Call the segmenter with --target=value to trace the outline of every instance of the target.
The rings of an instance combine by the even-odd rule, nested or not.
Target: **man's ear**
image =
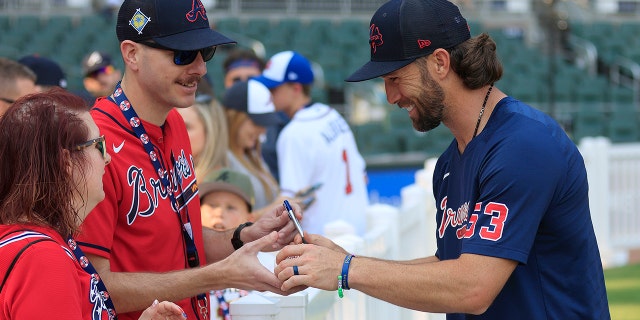
[[[121,53],[124,62],[127,67],[133,70],[138,70],[138,62],[139,44],[129,40],[126,40],[122,42],[121,41],[120,46]]]
[[[444,49],[439,48],[432,53],[431,57],[436,65],[435,72],[441,76],[445,76],[449,72],[450,66],[450,56],[448,51]]]

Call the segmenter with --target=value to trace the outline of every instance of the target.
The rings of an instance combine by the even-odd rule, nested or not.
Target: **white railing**
[[[629,143],[611,144],[608,139],[601,137],[583,139],[580,144],[580,149],[585,161],[588,173],[590,205],[592,217],[603,262],[605,267],[622,265],[627,262],[629,249],[640,248],[640,216],[636,211],[640,205],[640,143]]]
[[[591,214],[604,266],[609,267],[627,263],[629,249],[640,249],[640,216],[635,210],[640,207],[640,143],[626,144],[611,144],[607,138],[587,138],[581,141],[579,148],[584,158],[588,176]],[[425,163],[425,168],[416,172],[416,183],[401,189],[402,203],[399,208],[382,204],[371,205],[368,209],[368,232],[361,238],[351,235],[340,235],[331,237],[335,242],[354,254],[389,259],[404,260],[432,255],[435,251],[435,207],[431,186],[431,179],[435,159],[428,159]],[[444,315],[419,312],[402,308],[368,296],[356,290],[347,291],[343,299],[338,298],[336,292],[310,288],[286,298],[272,293],[262,294],[255,293],[231,303],[230,310],[233,320],[259,320],[263,319],[284,320],[377,320],[388,319],[411,320],[444,320]]]

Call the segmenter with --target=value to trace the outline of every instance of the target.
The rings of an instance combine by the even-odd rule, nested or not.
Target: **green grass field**
[[[605,271],[605,279],[610,308],[611,316],[613,320],[636,320],[640,319],[640,264],[635,264],[622,267],[607,269]]]

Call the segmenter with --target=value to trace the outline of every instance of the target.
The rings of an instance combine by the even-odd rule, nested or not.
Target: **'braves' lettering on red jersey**
[[[98,255],[109,259],[112,272],[165,272],[186,269],[185,251],[180,219],[171,206],[169,195],[142,144],[132,131],[117,105],[107,99],[99,99],[90,113],[105,138],[112,161],[105,169],[104,182],[105,198],[87,217],[82,226],[82,233],[77,239],[84,252]],[[178,200],[184,195],[192,195],[185,200],[201,265],[205,263],[199,202],[189,140],[184,122],[176,110],[171,110],[163,126],[157,126],[141,120],[147,134],[146,138],[155,146],[155,154],[169,173],[174,187],[174,194]],[[190,319],[196,319],[189,298],[178,302]],[[138,319],[140,312],[119,314],[119,319]]]
[[[4,277],[12,260],[27,244],[36,240],[46,238],[53,240],[39,242],[28,247],[20,256],[10,273],[0,295],[0,319],[61,319],[108,320],[109,316],[105,304],[97,287],[97,280],[85,271],[80,265],[62,237],[53,230],[48,228],[31,225],[0,225],[0,235],[8,235],[0,239],[0,275]]]
[[[319,183],[323,184],[316,192],[316,201],[303,213],[304,217],[301,222],[304,230],[311,233],[324,234],[324,224],[340,219],[352,224],[358,234],[363,235],[366,227],[366,219],[365,210],[368,205],[368,197],[365,180],[366,163],[359,152],[352,132],[347,123],[337,111],[324,104],[316,103],[298,111],[280,134],[277,141],[277,148],[281,190],[297,191]],[[286,197],[294,195],[285,193]]]
[[[479,316],[450,314],[447,319],[609,319],[609,314],[603,272],[589,209],[587,177],[583,159],[576,147],[556,122],[548,116],[508,96],[498,103],[483,131],[469,143],[461,155],[455,140],[438,160],[433,177],[433,183],[437,206],[437,256],[442,260],[458,258],[463,252],[514,260],[519,263],[502,290],[487,311]]]

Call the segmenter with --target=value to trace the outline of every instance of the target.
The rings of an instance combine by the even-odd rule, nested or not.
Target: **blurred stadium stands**
[[[497,84],[503,91],[554,116],[576,142],[585,136],[606,135],[614,142],[640,141],[640,1],[606,0],[488,0],[474,1],[456,0],[470,24],[472,35],[488,32],[498,44],[498,53],[506,67],[504,77]],[[237,39],[240,46],[251,47],[266,57],[283,50],[297,50],[311,59],[322,74],[313,93],[315,99],[333,104],[350,120],[362,152],[369,157],[382,154],[420,154],[421,161],[427,156],[438,156],[453,138],[443,125],[432,132],[420,133],[412,129],[406,113],[386,103],[383,86],[377,81],[353,84],[346,83],[342,80],[369,59],[368,22],[372,14],[385,0],[321,0],[313,1],[291,0],[203,0],[215,28]],[[70,89],[75,90],[82,86],[80,62],[84,54],[92,50],[103,50],[118,58],[119,50],[115,32],[115,17],[104,14],[88,0],[0,0],[0,56],[15,58],[34,53],[49,57],[59,62],[67,73]],[[219,49],[215,58],[207,64],[217,93],[222,93],[221,66],[227,51]],[[116,58],[116,64],[122,68],[122,62]]]

